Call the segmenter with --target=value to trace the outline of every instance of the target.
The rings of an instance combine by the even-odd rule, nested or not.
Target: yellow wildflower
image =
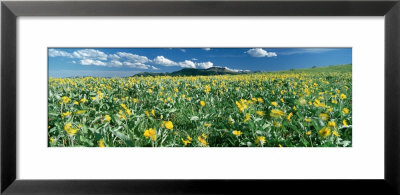
[[[347,98],[348,97],[344,94],[341,94],[340,96],[340,100],[341,98],[342,100]]]
[[[349,109],[347,108],[343,108],[342,113],[344,114],[348,114],[349,113]]]
[[[242,132],[240,131],[235,130],[232,132],[235,136],[239,136],[242,135]]]
[[[290,112],[287,118],[287,120],[291,120],[291,118],[293,115],[292,111],[291,114]]]
[[[63,102],[64,103],[66,104],[70,101],[72,100],[68,97],[66,96],[64,96],[61,98]]]
[[[327,136],[331,135],[331,131],[329,127],[325,127],[323,128],[319,131],[319,135],[323,137],[327,137]]]
[[[270,115],[271,117],[278,118],[282,116],[284,116],[285,113],[282,111],[277,109],[273,109],[272,111],[271,109]]]
[[[111,120],[111,117],[109,115],[105,115],[105,116],[104,120],[108,122],[112,121]]]
[[[307,131],[306,134],[307,136],[311,135],[311,131]]]
[[[348,127],[347,121],[345,120],[342,121],[344,126],[347,127]]]
[[[255,139],[255,143],[259,146],[263,146],[265,144],[266,140],[267,139],[263,136],[257,136],[256,141]]]
[[[200,105],[203,107],[207,104],[203,101],[200,101]]]
[[[73,128],[71,122],[69,122],[64,125],[64,129],[67,133],[67,134],[71,136],[75,135],[78,131],[80,129],[76,128]]]
[[[328,124],[329,127],[335,127],[336,125],[337,124],[333,121],[329,121]]]
[[[329,115],[324,113],[321,113],[319,117],[320,119],[324,120],[328,120],[329,119]]]
[[[155,129],[151,128],[150,128],[146,130],[145,129],[144,135],[146,138],[150,138],[151,140],[155,141],[157,137],[156,133],[157,133]]]
[[[204,126],[206,127],[210,127],[212,125],[208,123],[205,123]]]
[[[102,139],[98,141],[98,146],[101,147],[105,147],[104,140]]]
[[[264,116],[264,112],[262,111],[256,111],[256,114],[262,117]]]
[[[169,129],[170,130],[174,129],[172,128],[174,127],[172,122],[170,121],[166,121],[165,124],[165,128]]]
[[[333,131],[333,133],[331,133],[337,137],[340,137],[340,135],[337,131]]]
[[[71,113],[72,112],[68,111],[66,112],[65,112],[61,114],[62,118],[66,118],[64,117],[71,115]]]
[[[276,106],[278,106],[278,103],[274,101],[275,102],[271,102],[271,105]]]
[[[207,141],[200,136],[198,136],[198,138],[199,142],[203,145],[201,146],[207,146]]]
[[[250,118],[252,116],[248,113],[247,113],[244,118],[243,122],[247,122]]]

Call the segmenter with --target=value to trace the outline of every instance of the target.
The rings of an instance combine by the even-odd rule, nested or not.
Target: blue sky
[[[142,72],[171,72],[179,70],[183,68],[196,68],[201,69],[213,67],[225,67],[237,71],[241,70],[260,71],[274,71],[304,68],[309,68],[313,66],[325,66],[352,63],[352,48],[48,48],[48,55],[49,77],[56,77],[87,76],[112,77],[124,77],[133,75]]]

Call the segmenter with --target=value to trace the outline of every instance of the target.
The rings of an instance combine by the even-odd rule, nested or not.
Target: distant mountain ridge
[[[169,73],[158,73],[144,72],[133,75],[135,76],[200,76],[219,75],[230,75],[245,74],[251,72],[249,71],[234,70],[222,67],[210,67],[212,68],[205,69],[185,68],[181,69],[181,70]]]

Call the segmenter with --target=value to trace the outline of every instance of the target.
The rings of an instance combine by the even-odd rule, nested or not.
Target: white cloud
[[[266,52],[268,51],[261,49],[263,48],[252,48],[254,49],[250,49],[245,53],[247,53],[253,57],[274,57],[278,55],[274,52]]]
[[[180,67],[187,68],[196,68],[196,67],[195,63],[189,60],[184,60],[186,61],[180,62],[178,63]]]
[[[126,61],[124,62],[123,63],[123,64],[131,68],[146,69],[147,69],[151,66],[138,62],[134,62]]]
[[[212,49],[210,48],[203,48],[203,50],[210,51]]]
[[[124,58],[128,59],[130,62],[135,63],[146,63],[151,61],[145,56],[142,56],[130,53],[124,52],[118,52],[117,55]]]
[[[224,68],[226,68],[228,70],[235,72],[250,72],[250,70],[246,70],[236,69],[232,69],[228,67],[225,66]]]
[[[203,62],[195,64],[200,68],[206,69],[209,68],[213,67],[213,63],[209,61],[207,62]]]
[[[151,66],[152,70],[160,70],[160,69],[154,66]]]
[[[185,52],[186,52],[186,49],[180,49],[180,51]]]
[[[76,61],[74,60],[71,62],[74,64],[76,64]]]
[[[50,57],[55,57],[59,56],[64,57],[68,57],[73,58],[73,56],[69,53],[67,52],[54,49],[50,49],[49,48],[48,53]]]
[[[105,61],[106,59],[107,61],[107,54],[101,51],[93,49],[81,49],[83,50],[78,50],[73,52],[74,57],[81,59],[101,60]]]
[[[197,58],[192,58],[191,60],[195,61],[199,60]]]
[[[107,64],[99,60],[85,59],[82,60],[80,60],[80,63],[83,65],[93,65],[100,66],[104,66]]]
[[[111,60],[108,64],[108,66],[116,67],[120,67],[124,64],[123,63],[117,60]]]
[[[107,56],[111,59],[117,60],[120,59],[120,58],[121,57],[116,54],[110,54]]]
[[[158,56],[152,61],[156,64],[162,65],[165,66],[176,66],[179,64],[171,60],[166,58],[163,56]]]

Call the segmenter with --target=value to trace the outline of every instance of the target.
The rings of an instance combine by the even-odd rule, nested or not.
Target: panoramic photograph
[[[352,147],[352,48],[214,48],[48,48],[48,147]]]

